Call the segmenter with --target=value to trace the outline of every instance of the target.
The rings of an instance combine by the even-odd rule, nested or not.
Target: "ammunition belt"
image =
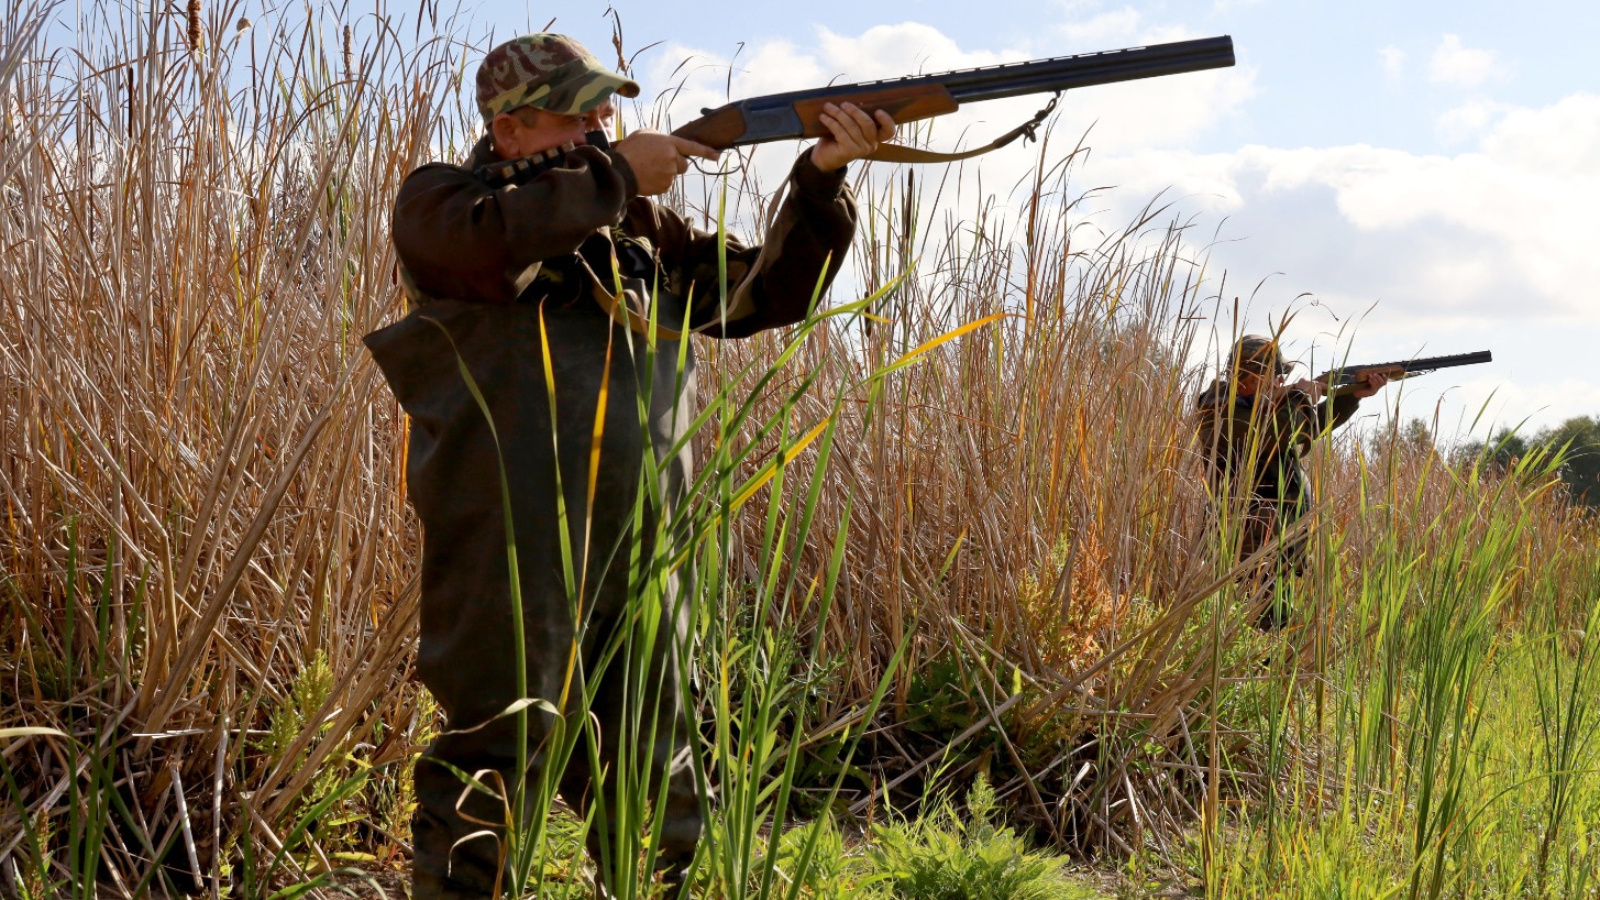
[[[513,185],[521,185],[533,180],[544,172],[564,166],[567,154],[577,147],[572,141],[560,146],[516,159],[491,162],[475,169],[474,176],[495,188]],[[591,131],[586,136],[586,146],[594,146],[606,151],[611,148],[604,131]]]

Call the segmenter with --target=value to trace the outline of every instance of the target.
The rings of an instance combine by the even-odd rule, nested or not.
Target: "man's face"
[[[1271,387],[1281,386],[1284,382],[1285,376],[1281,373],[1268,373],[1242,367],[1238,374],[1237,392],[1239,396],[1247,397],[1256,395]]]
[[[502,159],[512,159],[527,156],[567,144],[584,145],[586,132],[608,129],[614,114],[613,102],[608,98],[599,106],[583,115],[564,115],[529,107],[525,107],[496,116],[491,125],[495,149]]]

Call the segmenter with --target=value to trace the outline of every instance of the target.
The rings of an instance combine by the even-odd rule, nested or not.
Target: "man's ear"
[[[518,146],[516,130],[517,120],[512,116],[504,112],[495,116],[490,125],[490,130],[493,146],[504,158],[511,158],[517,155]]]

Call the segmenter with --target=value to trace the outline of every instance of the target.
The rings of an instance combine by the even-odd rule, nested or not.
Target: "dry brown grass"
[[[7,621],[0,639],[7,724],[53,725],[115,750],[120,788],[158,844],[181,823],[176,784],[187,796],[188,829],[203,861],[218,843],[249,839],[271,849],[318,772],[357,751],[373,764],[405,760],[425,722],[406,680],[416,608],[411,525],[400,486],[400,417],[356,339],[396,310],[386,208],[403,174],[429,157],[437,131],[434,86],[451,75],[440,46],[407,57],[388,39],[368,43],[355,78],[335,78],[317,32],[234,35],[237,8],[210,11],[200,52],[174,40],[188,22],[94,7],[77,46],[21,65],[10,84],[0,282],[0,364],[7,403],[0,425],[7,524],[1,541]],[[290,745],[263,753],[258,734],[273,713],[290,707],[301,670],[320,653],[331,668],[333,684]],[[23,775],[31,816],[49,812],[70,775],[46,746],[9,746],[7,762]],[[143,869],[136,845],[111,856],[130,884]],[[7,806],[3,857],[20,841],[15,804]],[[285,80],[246,78],[251,62]],[[6,15],[22,21],[30,10],[14,4]],[[247,818],[255,833],[234,833]]]

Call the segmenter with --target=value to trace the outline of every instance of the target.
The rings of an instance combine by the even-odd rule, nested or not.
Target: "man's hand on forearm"
[[[822,172],[832,172],[875,151],[880,143],[891,140],[895,133],[895,122],[887,112],[878,109],[874,118],[853,104],[848,102],[841,105],[827,103],[819,117],[829,132],[818,140],[811,152],[812,163]]]
[[[1389,377],[1386,373],[1377,371],[1370,371],[1365,373],[1361,381],[1357,382],[1352,389],[1351,393],[1358,399],[1364,399],[1374,395],[1388,383]]]

